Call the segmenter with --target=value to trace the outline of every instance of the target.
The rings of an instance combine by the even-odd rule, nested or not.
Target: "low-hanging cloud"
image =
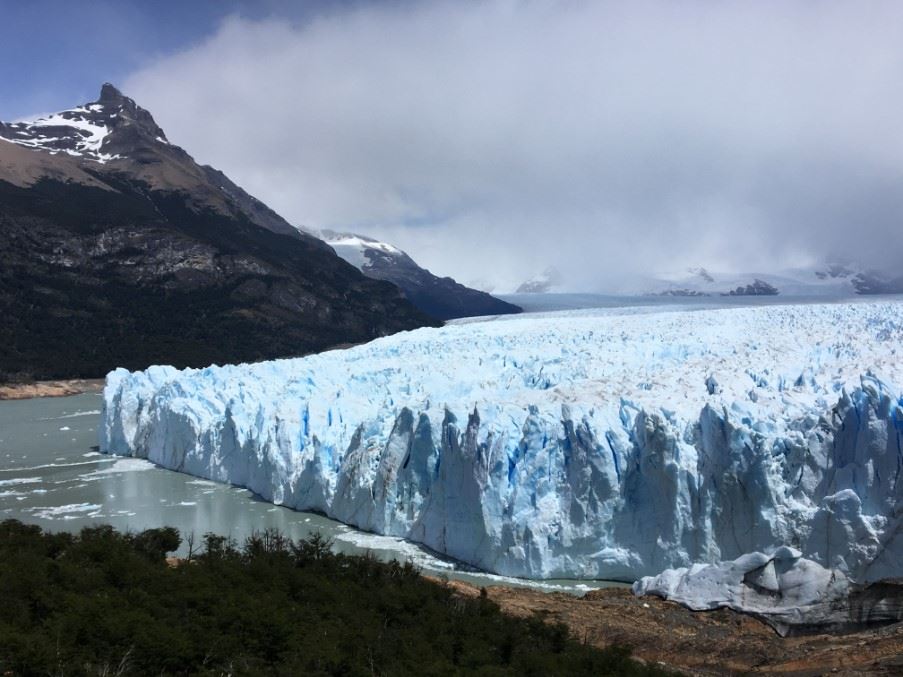
[[[903,103],[903,11],[897,3],[760,2],[756,3],[608,3],[499,1],[356,6],[308,21],[227,19],[207,41],[137,72],[124,84],[128,93],[153,112],[170,137],[201,161],[215,165],[297,225],[363,232],[392,240],[432,270],[467,281],[479,278],[508,287],[551,264],[559,269],[573,288],[605,289],[625,275],[704,265],[717,270],[774,270],[843,256],[886,267],[903,261],[903,135],[899,118]]]

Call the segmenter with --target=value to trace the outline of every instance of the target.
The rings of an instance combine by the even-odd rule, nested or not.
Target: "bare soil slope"
[[[691,675],[782,675],[796,677],[822,675],[903,675],[903,623],[844,635],[817,635],[781,638],[769,627],[756,619],[727,610],[694,612],[674,603],[651,597],[636,597],[627,589],[604,589],[591,592],[581,599],[564,593],[547,593],[523,588],[489,587],[486,594],[506,612],[523,618],[537,613],[550,622],[562,622],[586,642],[601,647],[616,643],[632,647],[635,657],[650,663],[660,663]],[[464,596],[480,595],[478,588],[456,581],[447,583]]]

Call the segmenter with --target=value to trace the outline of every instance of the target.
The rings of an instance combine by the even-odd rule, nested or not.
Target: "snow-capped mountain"
[[[792,270],[775,273],[752,272],[748,273],[725,273],[705,268],[690,268],[686,270],[660,274],[646,279],[641,279],[627,283],[620,293],[674,296],[752,296],[765,295],[842,297],[854,295],[855,291],[848,280],[819,277],[817,270]]]
[[[209,166],[197,164],[189,154],[169,141],[150,113],[108,83],[103,85],[98,101],[29,122],[0,123],[0,178],[22,187],[32,186],[41,178],[64,180],[68,183],[99,187],[108,186],[109,178],[118,176],[143,183],[151,191],[183,192],[194,209],[210,209],[224,216],[249,218],[254,224],[282,234],[312,240],[232,182],[222,173]],[[39,152],[22,153],[20,148]]]
[[[541,273],[530,278],[519,285],[514,293],[520,294],[549,293],[559,291],[562,283],[562,277],[559,271],[553,267],[548,267]]]
[[[703,268],[689,268],[685,270],[661,274],[654,277],[627,282],[617,293],[677,296],[764,295],[845,297],[857,295],[894,294],[903,293],[903,276],[848,264],[829,263],[819,267],[790,269],[776,272],[725,273]]]
[[[789,591],[796,572],[828,570],[796,598],[821,600],[837,591],[831,580],[860,585],[903,575],[903,421],[902,302],[751,307],[676,313],[662,309],[615,309],[509,317],[399,334],[356,347],[288,361],[186,371],[159,366],[140,373],[114,372],[107,379],[100,447],[106,452],[147,458],[168,468],[249,488],[267,500],[301,510],[315,510],[370,531],[408,538],[490,572],[539,578],[611,578],[629,580],[674,568],[744,559],[738,564],[714,569],[716,600],[725,600],[737,575],[759,585],[755,603],[767,598],[767,586]],[[669,590],[668,580],[645,584],[645,590]]]
[[[864,265],[827,263],[820,266],[794,268],[767,272],[757,271],[726,272],[710,267],[691,267],[679,270],[628,274],[590,288],[575,288],[573,282],[554,268],[550,268],[521,284],[514,293],[544,293],[579,292],[618,296],[643,296],[647,295],[681,297],[712,296],[770,296],[774,295],[806,297],[816,296],[841,298],[857,295],[903,294],[903,270],[880,270]]]
[[[29,122],[0,123],[0,315],[0,372],[24,373],[39,377],[96,376],[120,364],[136,368],[159,362],[199,365],[303,354],[335,344],[358,342],[395,331],[437,323],[414,308],[395,287],[364,277],[319,240],[296,229],[217,170],[196,163],[189,154],[169,141],[150,113],[107,83],[97,101]]]
[[[390,244],[356,234],[342,234],[327,230],[320,233],[321,238],[334,249],[339,256],[361,270],[372,267],[375,260],[386,258],[399,258],[407,255],[401,250]]]
[[[146,157],[148,149],[160,144],[170,146],[164,132],[156,123],[150,113],[140,107],[131,99],[123,95],[112,85],[107,83],[102,86],[100,98],[95,102],[32,120],[9,123],[0,122],[0,139],[26,148],[45,151],[52,156],[62,154],[100,164],[105,164],[113,160],[136,159],[136,155]],[[177,152],[182,149],[172,148]]]
[[[390,282],[399,287],[407,299],[422,311],[433,317],[443,320],[474,316],[508,314],[521,312],[519,307],[492,297],[488,293],[469,288],[448,277],[438,277],[420,266],[407,254],[395,246],[360,235],[324,230],[317,234],[342,258],[356,267],[369,277]]]

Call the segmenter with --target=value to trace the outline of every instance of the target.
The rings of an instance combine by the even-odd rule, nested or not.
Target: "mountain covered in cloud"
[[[342,343],[354,343],[436,322],[415,308],[393,285],[363,276],[319,240],[298,230],[214,168],[198,164],[187,152],[169,141],[150,113],[107,83],[97,101],[29,122],[0,123],[0,316],[0,371],[44,377],[97,376],[116,366],[144,367],[157,362],[202,366],[215,362],[237,362],[304,354]]]
[[[689,296],[760,296],[765,295],[843,297],[858,295],[903,294],[903,274],[899,275],[858,265],[848,264],[828,263],[824,265],[771,272],[726,273],[707,268],[693,267],[683,270],[641,278],[625,279],[622,287],[615,289],[614,293],[634,295]]]
[[[847,280],[857,294],[866,295],[891,294],[903,294],[903,269],[893,272],[871,269],[853,265],[840,263],[831,263],[814,274],[821,280]]]
[[[548,267],[541,273],[526,280],[517,287],[514,293],[523,294],[550,293],[558,291],[563,282],[561,273],[553,267]]]
[[[342,224],[380,223],[381,233],[424,266],[507,293],[549,265],[566,275],[565,291],[613,291],[625,277],[706,264],[713,271],[777,273],[805,261],[818,262],[845,255],[877,268],[898,266],[903,259],[901,174],[903,170],[903,139],[894,123],[903,104],[898,62],[901,11],[895,2],[865,12],[840,2],[819,13],[815,32],[810,3],[605,3],[488,2],[352,3],[310,24],[236,18],[223,23],[208,40],[151,63],[130,76],[130,86],[152,105],[173,137],[185,139],[293,221],[346,229]],[[751,276],[719,291],[753,283]]]
[[[407,299],[419,309],[430,316],[443,320],[474,316],[508,314],[521,312],[519,307],[496,298],[485,292],[464,286],[450,277],[439,277],[419,265],[406,253],[393,245],[353,233],[339,233],[326,230],[318,233],[336,252],[339,256],[356,267],[369,277],[390,282],[399,287]]]
[[[589,293],[616,296],[666,296],[670,297],[731,296],[791,296],[846,297],[860,295],[903,294],[903,274],[851,263],[841,264],[832,262],[805,268],[796,268],[774,271],[726,272],[707,267],[695,266],[679,270],[641,274],[625,274],[617,280],[597,287],[583,288],[568,274],[551,267],[521,283],[515,290],[515,294]]]

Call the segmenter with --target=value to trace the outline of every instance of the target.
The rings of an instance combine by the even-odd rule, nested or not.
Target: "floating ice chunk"
[[[0,479],[0,486],[7,486],[25,484],[29,484],[40,483],[43,479],[39,477],[25,477],[23,478]]]
[[[101,505],[86,503],[70,504],[61,506],[41,507],[36,507],[30,509],[34,516],[38,518],[51,520],[54,519],[61,519],[68,520],[81,518],[86,516],[91,517],[97,516],[95,513],[101,509]]]
[[[101,478],[108,475],[131,472],[150,470],[154,468],[154,464],[142,459],[122,459],[107,467],[84,474],[78,478],[82,480],[92,480]]]

